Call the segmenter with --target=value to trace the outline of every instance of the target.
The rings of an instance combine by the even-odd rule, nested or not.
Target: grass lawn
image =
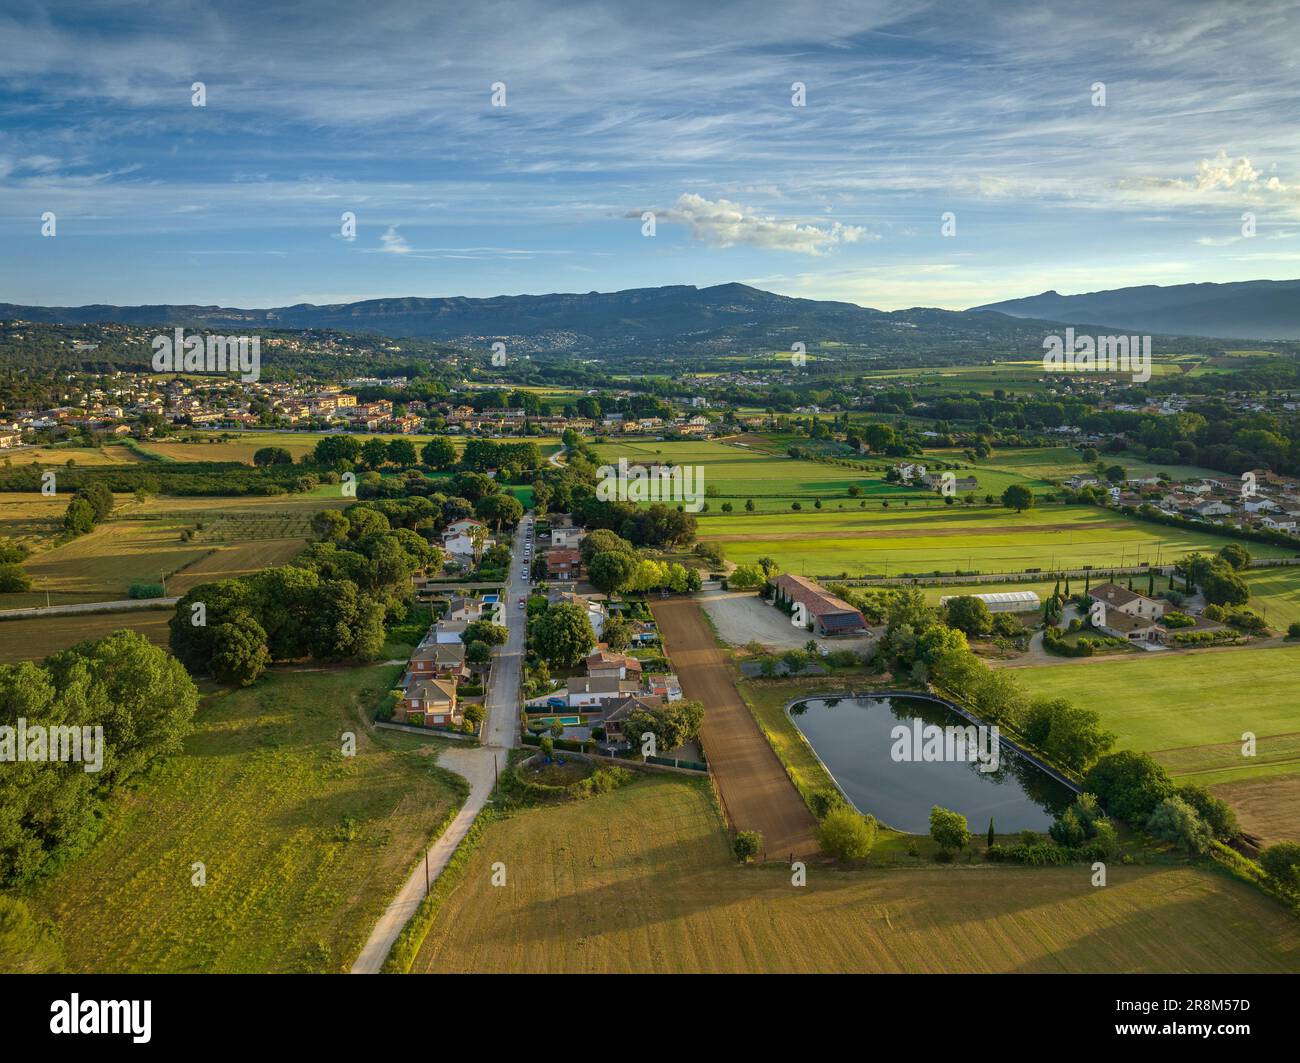
[[[392,665],[313,672],[278,672],[245,691],[221,691],[205,699],[184,750],[134,790],[112,799],[100,840],[90,849],[23,896],[35,914],[58,924],[70,970],[106,972],[340,972],[348,970],[378,916],[405,880],[423,847],[461,803],[467,790],[462,780],[435,767],[436,741],[400,734],[366,734],[357,705],[372,705],[399,673]],[[340,754],[340,734],[357,733],[357,756],[347,759]],[[206,865],[207,885],[191,885],[194,862]]]
[[[965,571],[996,573],[1040,567],[1046,571],[1089,564],[1099,567],[1168,562],[1194,551],[1215,551],[1230,540],[1221,536],[1138,521],[1117,512],[1090,506],[1041,506],[1020,514],[998,507],[894,506],[850,513],[805,512],[770,515],[699,517],[699,538],[723,543],[728,560],[741,564],[772,556],[785,571],[813,576],[897,575],[904,572]],[[1251,544],[1257,556],[1288,556],[1284,548]]]
[[[670,776],[645,776],[625,788],[583,801],[525,811],[488,825],[437,915],[412,969],[417,972],[979,972],[1300,971],[1300,925],[1276,902],[1220,873],[1183,866],[1113,866],[1106,889],[1091,888],[1087,866],[1045,869],[984,865],[942,867],[920,860],[914,868],[839,870],[811,864],[805,888],[792,887],[788,869],[741,867],[732,860],[707,783]],[[507,885],[492,887],[492,865],[499,861],[507,868]]]

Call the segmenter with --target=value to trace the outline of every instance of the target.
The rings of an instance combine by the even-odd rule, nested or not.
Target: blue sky
[[[954,3],[801,2],[475,3],[17,3],[5,0],[0,22],[0,301],[43,304],[193,302],[255,307],[393,296],[479,296],[740,281],[781,293],[891,309],[919,305],[959,308],[1054,288],[1069,293],[1130,285],[1300,277],[1300,6],[1290,2]],[[342,212],[356,213],[355,239],[340,234]],[[57,236],[41,236],[41,215],[55,213]],[[192,82],[206,84],[206,107],[192,106]],[[655,236],[642,236],[642,212],[655,211]],[[956,235],[941,235],[943,212],[956,214]],[[505,107],[492,107],[492,84],[505,84]],[[793,83],[806,85],[806,106],[792,106]],[[1241,235],[1245,211],[1256,216],[1255,236]],[[1094,106],[1095,83],[1105,83],[1106,107]]]

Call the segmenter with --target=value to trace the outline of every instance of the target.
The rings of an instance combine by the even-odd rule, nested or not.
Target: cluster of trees
[[[680,593],[698,590],[702,582],[698,571],[675,562],[664,562],[643,556],[632,543],[608,529],[597,529],[584,538],[579,548],[589,581],[604,593],[642,592],[664,588]]]
[[[937,610],[927,605],[919,589],[894,589],[881,651],[896,673],[908,674],[915,682],[928,682],[964,702],[983,720],[1015,729],[1053,761],[1070,770],[1084,771],[1113,745],[1116,736],[1103,728],[1099,712],[1062,699],[1030,698],[1010,671],[990,668],[970,650],[964,632],[943,622]]]
[[[764,556],[751,565],[738,565],[727,577],[727,586],[737,589],[751,589],[757,587],[764,587],[780,573],[780,568],[774,559]]]
[[[304,658],[376,660],[385,639],[385,620],[403,618],[411,592],[410,576],[421,569],[440,566],[444,555],[417,531],[428,519],[430,503],[421,498],[356,503],[343,512],[325,511],[313,520],[323,537],[290,564],[243,577],[196,586],[179,600],[170,623],[170,645],[174,654],[195,674],[211,674],[223,682],[244,686],[253,683],[273,661]]]
[[[103,729],[100,771],[86,771],[86,748],[82,747],[83,762],[7,758],[0,775],[0,885],[9,886],[27,882],[62,858],[90,843],[98,832],[103,799],[135,778],[159,759],[180,750],[198,705],[198,689],[179,663],[138,633],[123,630],[54,654],[39,664],[28,662],[0,667],[0,726],[15,728],[20,717],[30,726]]]
[[[1175,785],[1162,766],[1145,753],[1123,751],[1102,757],[1085,775],[1085,789],[1095,795],[1111,815],[1144,829],[1154,837],[1177,845],[1194,854],[1204,853],[1215,840],[1228,841],[1240,833],[1236,818],[1226,803],[1194,784]]]
[[[78,490],[66,509],[63,519],[64,530],[71,535],[75,536],[88,533],[99,523],[106,519],[113,510],[115,502],[112,491],[102,482],[97,481],[86,484]]]
[[[1199,553],[1189,555],[1177,562],[1175,566],[1189,586],[1194,584],[1200,587],[1207,603],[1223,606],[1242,605],[1249,601],[1250,593],[1248,587],[1238,572],[1249,564],[1251,554],[1239,544],[1234,543],[1225,545],[1217,555],[1209,556]]]
[[[634,745],[638,744],[640,736],[648,732],[655,736],[656,748],[661,755],[686,743],[697,741],[704,714],[703,706],[694,701],[668,702],[656,709],[633,709],[623,723],[623,733],[631,738]]]

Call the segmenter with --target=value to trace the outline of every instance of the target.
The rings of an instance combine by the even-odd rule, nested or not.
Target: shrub
[[[1154,837],[1184,847],[1189,853],[1200,854],[1208,850],[1212,835],[1210,828],[1191,805],[1177,795],[1164,799],[1152,812],[1145,824],[1146,831]]]
[[[162,584],[152,583],[132,583],[128,591],[128,597],[132,599],[148,599],[164,597],[165,591]]]
[[[740,862],[747,863],[755,857],[761,851],[763,839],[761,832],[751,830],[739,831],[733,841],[733,853]]]
[[[970,836],[966,818],[958,813],[935,805],[930,812],[930,835],[942,850],[960,850],[969,842]]]
[[[868,855],[873,847],[877,836],[877,825],[874,817],[864,817],[851,808],[843,805],[829,810],[817,831],[817,839],[823,850],[840,860],[860,859]]]
[[[30,590],[32,582],[30,577],[19,564],[0,564],[0,593],[23,592]]]
[[[843,798],[839,791],[829,788],[825,788],[813,792],[810,796],[809,801],[810,807],[814,814],[819,820],[823,819],[832,811],[837,808],[844,807],[845,803]]]
[[[1104,807],[1114,816],[1134,824],[1141,823],[1164,800],[1173,795],[1174,787],[1164,769],[1147,754],[1131,751],[1123,751],[1102,757],[1088,772],[1085,778],[1085,789],[1097,796]]]
[[[1293,889],[1300,889],[1300,843],[1292,842],[1281,842],[1267,848],[1261,853],[1260,862],[1266,872],[1286,888]]]
[[[1287,632],[1288,637],[1294,639],[1300,639],[1300,621],[1290,623]]]

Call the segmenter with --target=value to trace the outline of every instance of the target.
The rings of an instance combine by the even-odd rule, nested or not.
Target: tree
[[[946,604],[947,614],[947,623],[952,627],[962,631],[969,636],[978,636],[988,633],[992,627],[992,616],[987,605],[983,600],[973,596],[959,596],[950,599]]]
[[[623,551],[629,553],[635,553],[633,545],[610,529],[599,528],[592,531],[582,539],[579,545],[579,551],[583,565],[590,565],[592,560],[597,554],[608,551]]]
[[[970,837],[966,818],[958,813],[943,808],[939,806],[933,806],[930,815],[930,835],[944,852],[961,850],[969,841]]]
[[[876,840],[877,826],[874,819],[863,816],[847,806],[841,805],[828,811],[817,829],[817,840],[823,850],[839,860],[861,859],[869,854]]]
[[[453,468],[457,462],[455,445],[446,437],[434,437],[422,447],[421,457],[423,464],[436,471],[443,471]]]
[[[1034,503],[1034,497],[1032,492],[1027,486],[1020,484],[1011,484],[1002,492],[1001,499],[1002,505],[1009,509],[1013,509],[1018,513],[1032,507]]]
[[[1230,565],[1221,563],[1211,566],[1207,572],[1199,578],[1199,582],[1207,603],[1219,605],[1245,605],[1249,600],[1250,594],[1248,586]]]
[[[1251,559],[1251,554],[1243,545],[1234,542],[1225,545],[1219,552],[1219,556],[1235,570],[1245,569],[1249,566]]]
[[[315,514],[311,521],[311,528],[318,534],[322,541],[341,542],[347,539],[350,527],[350,523],[347,517],[337,510],[329,509],[324,509]]]
[[[535,633],[535,647],[539,655],[550,664],[562,667],[574,667],[589,654],[596,644],[596,638],[585,609],[573,602],[559,602],[550,606],[532,626]]]
[[[486,641],[476,640],[469,643],[466,648],[466,660],[475,664],[486,664],[492,657],[492,648]]]
[[[258,449],[253,456],[253,464],[257,467],[265,467],[292,464],[293,460],[292,454],[283,447],[270,446]]]
[[[1111,815],[1134,824],[1142,823],[1162,801],[1173,795],[1174,787],[1163,767],[1146,754],[1133,751],[1121,751],[1101,758],[1087,773],[1084,781],[1085,789],[1096,795]]]
[[[93,510],[95,524],[99,523],[105,520],[111,513],[115,504],[115,499],[109,487],[101,482],[93,482],[80,489],[77,493],[77,497],[83,498],[89,502]]]
[[[68,506],[63,518],[63,528],[73,536],[89,533],[94,528],[94,510],[90,502],[85,498],[78,496],[72,499]]]
[[[234,686],[247,687],[257,680],[271,662],[266,630],[247,613],[240,613],[214,628],[213,635],[212,672],[219,681]]]
[[[313,451],[313,460],[317,465],[340,472],[349,470],[354,466],[361,454],[361,443],[355,437],[346,435],[326,435],[318,441]]]
[[[523,505],[512,495],[503,493],[482,497],[475,504],[475,514],[479,519],[491,524],[498,532],[502,526],[513,526],[518,523],[524,513]]]
[[[1260,862],[1266,872],[1285,887],[1291,889],[1300,889],[1300,843],[1292,842],[1281,842],[1265,848],[1260,856]]]
[[[627,588],[630,584],[638,568],[639,560],[636,555],[630,552],[619,549],[605,551],[595,554],[588,566],[587,575],[588,581],[599,590],[608,595],[616,593]]]
[[[1216,838],[1228,840],[1236,836],[1240,829],[1235,814],[1228,804],[1200,786],[1193,783],[1187,783],[1178,787],[1176,796],[1191,806],[1210,829]]]
[[[489,621],[479,620],[468,624],[460,639],[466,644],[476,641],[481,641],[491,646],[497,646],[504,645],[508,638],[508,631],[506,627]]]
[[[1145,830],[1154,837],[1184,847],[1189,853],[1200,854],[1207,850],[1212,839],[1212,833],[1209,827],[1189,804],[1179,796],[1164,798],[1155,808],[1145,823]]]
[[[995,843],[995,830],[993,818],[990,819],[987,831],[987,845],[990,849]]]
[[[739,862],[748,863],[762,850],[763,837],[760,831],[747,830],[738,832],[733,841],[733,852]]]
[[[756,565],[741,565],[736,567],[727,578],[728,586],[737,589],[751,589],[761,586],[766,583],[766,577],[761,568]]]
[[[602,633],[603,638],[611,651],[622,652],[626,650],[631,643],[631,639],[633,632],[632,623],[622,615],[616,614],[610,616],[605,622]]]
[[[0,564],[0,593],[24,592],[30,590],[32,583],[31,578],[19,564]]]
[[[372,437],[362,445],[360,455],[361,460],[368,469],[378,469],[388,462],[388,446],[382,438]]]
[[[387,445],[387,461],[404,468],[415,465],[417,461],[417,454],[415,446],[411,441],[403,438],[398,438],[389,441]]]

